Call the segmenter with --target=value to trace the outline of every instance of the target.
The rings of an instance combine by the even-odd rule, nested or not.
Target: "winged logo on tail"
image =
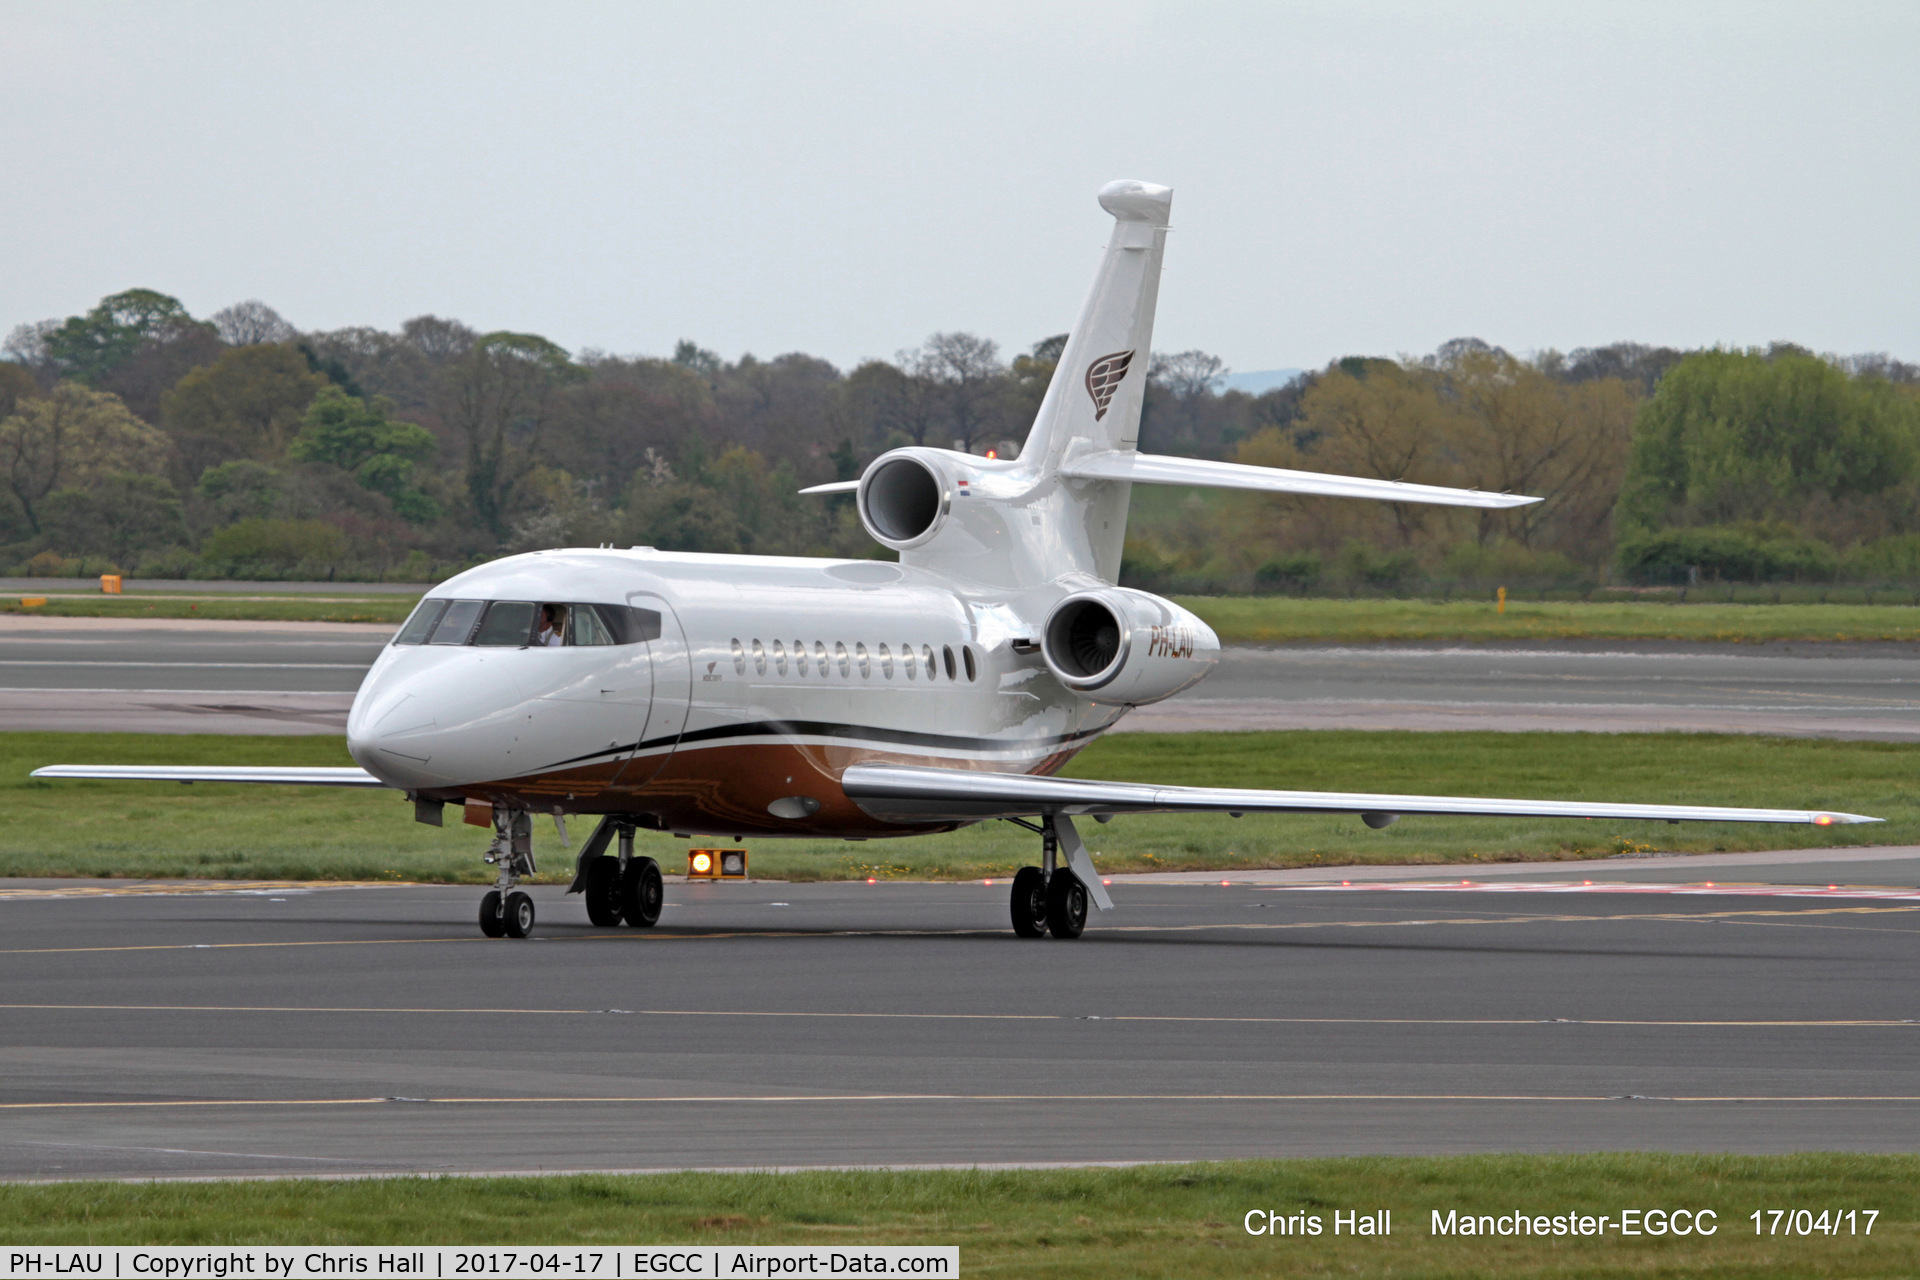
[[[1135,352],[1129,350],[1100,357],[1089,366],[1086,376],[1086,385],[1096,408],[1095,421],[1101,420],[1107,411],[1116,389],[1125,376]]]

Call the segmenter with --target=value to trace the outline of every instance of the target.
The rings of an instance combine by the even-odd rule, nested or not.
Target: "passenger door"
[[[640,787],[655,778],[671,757],[686,726],[691,697],[692,674],[689,647],[679,619],[667,599],[648,593],[636,593],[627,598],[633,608],[657,611],[661,620],[659,637],[640,647],[649,651],[651,662],[651,697],[639,736],[639,747],[617,781],[622,788]]]

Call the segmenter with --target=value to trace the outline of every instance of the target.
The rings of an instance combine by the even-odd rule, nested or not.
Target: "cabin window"
[[[746,661],[745,652],[741,641],[737,638],[732,638],[731,646],[734,667],[737,675],[744,675],[746,670]]]
[[[927,677],[931,681],[935,679],[937,675],[936,659],[930,646],[922,645],[922,655]]]
[[[759,638],[755,638],[752,643],[752,650],[755,667],[756,675],[761,676],[766,675],[767,665],[766,653]]]
[[[835,661],[843,678],[850,674],[850,664],[848,651],[843,642],[836,641],[835,648]]]
[[[953,649],[949,646],[943,646],[944,665],[946,677],[950,680],[957,680],[957,666]]]
[[[911,644],[903,644],[901,652],[903,669],[907,679],[912,680],[916,678],[916,657]]]
[[[439,645],[463,645],[467,643],[485,605],[485,601],[457,600],[450,604],[434,630],[428,643]]]
[[[856,643],[855,650],[856,663],[863,679],[868,679],[871,675],[871,664],[868,651],[863,643]]]
[[[977,678],[977,672],[975,656],[971,646],[962,645],[962,655],[968,681],[973,683]]]
[[[430,599],[421,600],[395,637],[393,644],[415,645],[424,644],[449,603],[446,599]]]
[[[802,678],[809,674],[808,660],[805,642],[797,639],[793,648],[796,674]]]
[[[888,644],[882,643],[878,647],[878,656],[881,669],[884,678],[890,680],[893,676],[893,663]]]
[[[773,651],[776,674],[780,676],[785,676],[787,669],[786,651],[782,642],[776,639],[773,643]]]
[[[821,677],[826,678],[830,675],[828,651],[823,641],[816,640],[814,647],[814,655],[817,668]]]

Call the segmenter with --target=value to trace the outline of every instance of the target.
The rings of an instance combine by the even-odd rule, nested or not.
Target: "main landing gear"
[[[1064,815],[1046,815],[1039,826],[1017,819],[1012,820],[1042,835],[1042,866],[1021,868],[1012,880],[1011,915],[1014,932],[1022,938],[1040,938],[1050,934],[1060,940],[1080,937],[1085,928],[1090,900],[1102,911],[1111,910],[1111,902],[1070,819]],[[1066,867],[1059,865],[1058,854],[1064,844],[1069,857]]]
[[[611,927],[624,923],[637,928],[651,927],[659,920],[664,896],[663,879],[657,863],[651,857],[635,856],[633,848],[634,825],[608,816],[601,823],[580,853],[575,881],[568,892],[583,892],[590,922],[596,926]],[[617,837],[617,856],[607,856],[606,847]]]

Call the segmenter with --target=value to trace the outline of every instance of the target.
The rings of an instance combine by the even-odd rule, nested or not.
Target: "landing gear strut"
[[[494,837],[483,860],[498,867],[497,885],[482,897],[479,915],[480,930],[488,937],[526,938],[532,932],[536,917],[534,903],[528,894],[516,888],[519,879],[536,873],[531,840],[531,817],[530,812],[496,804],[493,809]]]
[[[1070,939],[1080,937],[1085,927],[1090,897],[1102,912],[1112,907],[1070,818],[1063,815],[1045,815],[1039,826],[1015,819],[1021,825],[1038,832],[1042,838],[1042,866],[1020,868],[1013,879],[1010,910],[1015,933],[1022,938],[1039,938],[1051,933],[1055,938]],[[1068,866],[1059,866],[1059,854],[1063,842],[1068,852]]]

